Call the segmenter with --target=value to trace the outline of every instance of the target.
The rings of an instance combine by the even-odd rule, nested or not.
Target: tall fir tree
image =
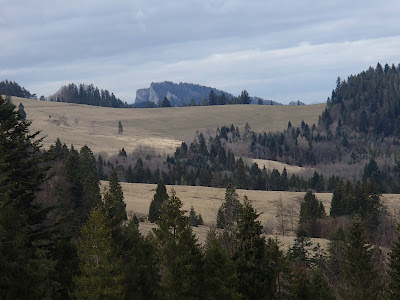
[[[52,291],[54,286],[50,275],[53,271],[54,263],[49,259],[47,246],[49,242],[47,230],[45,225],[47,210],[35,202],[36,198],[35,194],[43,183],[46,175],[46,156],[40,152],[41,139],[37,139],[39,132],[29,133],[30,122],[25,121],[12,103],[10,98],[4,98],[0,96],[0,279],[0,298],[7,299],[20,299],[53,297]]]
[[[267,255],[265,238],[262,235],[262,224],[256,219],[260,216],[253,208],[251,203],[245,195],[243,204],[239,210],[237,241],[238,245],[233,258],[236,264],[240,285],[239,290],[246,299],[273,299],[276,291],[276,279],[277,275],[274,269],[272,269],[269,257]]]
[[[123,222],[127,220],[126,205],[124,201],[124,197],[121,185],[119,184],[117,173],[115,169],[113,169],[109,177],[109,189],[104,196],[104,206],[107,218],[109,220],[113,237],[116,243],[118,243],[122,233],[122,226]]]
[[[79,177],[81,181],[82,185],[82,196],[83,220],[85,220],[92,209],[97,206],[101,204],[101,197],[100,193],[98,173],[96,160],[91,150],[86,146],[81,148],[79,155]]]
[[[236,272],[236,267],[233,261],[229,257],[227,252],[222,247],[215,235],[208,243],[204,256],[204,287],[205,293],[204,297],[209,300],[213,299],[218,300],[242,299],[242,295],[238,292],[239,286],[239,279]]]
[[[156,242],[150,238],[145,238],[140,234],[137,223],[132,218],[123,229],[123,239],[121,247],[122,271],[124,275],[124,290],[125,298],[134,300],[139,299],[157,299],[159,295],[160,271],[159,260],[156,255]]]
[[[388,274],[389,280],[387,288],[387,299],[400,299],[400,223],[397,227],[397,231],[398,235],[397,240],[393,244],[390,252],[388,255],[389,260],[388,265]]]
[[[150,202],[149,213],[149,221],[154,222],[158,220],[160,216],[161,212],[161,208],[164,202],[168,199],[168,195],[166,189],[166,188],[162,180],[159,180],[157,185],[156,192],[151,203]]]
[[[158,228],[154,229],[154,233],[157,241],[157,249],[161,259],[161,272],[163,275],[161,285],[161,291],[165,299],[200,299],[203,292],[201,288],[203,284],[203,261],[200,247],[189,223],[188,217],[184,216],[185,212],[181,210],[182,202],[176,195],[173,189],[171,195],[167,201],[162,205],[162,213],[158,222]]]
[[[105,215],[101,208],[94,208],[90,213],[88,221],[84,225],[81,232],[82,236],[77,245],[78,249],[78,253],[80,274],[74,278],[75,287],[74,296],[78,299],[121,299],[123,296],[123,275],[121,275],[121,262],[116,256],[110,229]]]
[[[225,195],[225,199],[218,211],[217,216],[217,227],[223,229],[222,233],[220,234],[219,238],[223,246],[228,253],[231,258],[234,254],[235,248],[235,243],[237,228],[238,211],[239,211],[241,205],[238,196],[235,189],[232,184],[228,184],[226,188]]]
[[[316,220],[325,216],[325,210],[323,205],[310,190],[304,195],[304,200],[301,204],[300,209],[300,214],[298,227],[297,236],[302,237],[308,236],[309,237],[315,237],[316,233]]]
[[[383,289],[382,280],[377,269],[377,261],[374,255],[376,250],[369,244],[365,236],[365,231],[360,217],[356,216],[353,220],[345,248],[345,256],[342,268],[340,293],[344,299],[350,299],[358,300],[365,299],[378,299],[382,294]]]

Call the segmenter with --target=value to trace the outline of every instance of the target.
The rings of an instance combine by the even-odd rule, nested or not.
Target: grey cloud
[[[329,94],[337,76],[347,77],[379,62],[398,63],[399,38],[398,34],[400,8],[395,1],[303,1],[275,0],[267,1],[211,0],[171,1],[165,2],[153,0],[123,1],[0,1],[2,8],[0,15],[0,34],[3,46],[0,55],[0,77],[18,81],[33,92],[44,94],[53,93],[61,83],[76,82],[93,83],[114,92],[119,97],[132,101],[136,89],[148,86],[153,81],[167,80],[193,82],[217,87],[236,94],[246,87],[251,94],[283,101],[297,100],[312,101],[324,101]]]

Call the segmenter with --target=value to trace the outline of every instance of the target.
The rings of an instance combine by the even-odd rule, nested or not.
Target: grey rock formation
[[[163,97],[167,97],[172,106],[182,106],[183,103],[189,104],[193,100],[197,105],[201,103],[203,99],[207,99],[212,89],[216,95],[226,94],[224,95],[231,100],[234,96],[231,94],[214,88],[188,83],[180,83],[178,84],[167,81],[164,82],[152,83],[149,88],[138,89],[136,92],[135,107],[145,107],[150,102],[157,104],[165,98]],[[272,100],[267,100],[257,97],[251,97],[251,104],[258,104],[260,99],[264,105],[283,105]]]
[[[144,103],[151,102],[157,103],[167,97],[170,102],[172,106],[180,106],[184,103],[189,104],[192,99],[194,100],[196,104],[201,103],[202,99],[208,99],[209,94],[212,89],[216,95],[221,95],[223,92],[230,100],[234,96],[226,92],[221,91],[214,88],[187,83],[180,83],[178,84],[166,81],[165,82],[155,83],[151,83],[150,88],[141,89],[137,90],[136,94],[135,105],[140,105]]]

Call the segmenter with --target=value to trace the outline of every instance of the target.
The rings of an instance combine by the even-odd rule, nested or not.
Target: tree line
[[[130,105],[118,98],[112,93],[107,90],[100,89],[92,84],[87,85],[83,84],[79,84],[79,86],[73,83],[69,84],[69,85],[61,87],[60,89],[54,96],[50,97],[51,101],[63,102],[89,105],[98,106],[118,108],[128,108],[133,106]]]
[[[36,99],[36,94],[32,94],[27,90],[23,87],[22,87],[17,83],[12,81],[6,80],[0,82],[0,95],[12,96],[24,98],[31,98]]]
[[[391,249],[386,272],[379,248],[373,247],[364,229],[366,219],[355,214],[348,232],[339,229],[332,237],[327,253],[318,245],[312,246],[308,237],[301,234],[288,250],[283,250],[277,240],[265,238],[262,234],[262,226],[257,219],[259,215],[247,197],[240,201],[233,185],[226,186],[225,199],[218,212],[216,221],[219,229],[209,232],[204,248],[198,243],[186,212],[182,210],[182,202],[173,190],[162,198],[155,229],[145,238],[139,231],[140,224],[136,217],[127,217],[123,192],[115,169],[109,175],[109,187],[101,196],[96,158],[87,146],[77,151],[72,147],[56,154],[53,147],[48,151],[43,151],[36,133],[29,132],[29,121],[24,120],[10,100],[0,97],[0,278],[0,296],[5,299],[29,298],[34,299],[52,298],[57,299],[73,298],[80,299],[316,299],[333,299],[339,297],[347,299],[397,299],[400,292],[398,284],[400,243],[396,241]],[[324,214],[324,209],[312,193],[307,192],[301,206],[299,227],[303,233],[307,231],[309,219],[316,222]]]

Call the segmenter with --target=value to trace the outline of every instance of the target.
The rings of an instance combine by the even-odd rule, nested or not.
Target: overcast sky
[[[300,100],[307,103],[324,102],[330,94],[339,75],[343,80],[351,74],[356,74],[378,63],[400,64],[400,2],[396,0],[369,1],[365,0],[306,0],[300,1],[290,0],[168,0],[128,0],[124,1],[82,0],[59,1],[55,0],[0,0],[0,80],[8,79],[17,82],[33,93],[46,96],[55,92],[63,85],[70,83],[92,83],[100,88],[108,90],[127,102],[134,102],[136,89],[148,87],[151,82],[168,81],[194,83],[218,88],[236,95],[245,89],[252,95],[287,103],[294,100]]]

